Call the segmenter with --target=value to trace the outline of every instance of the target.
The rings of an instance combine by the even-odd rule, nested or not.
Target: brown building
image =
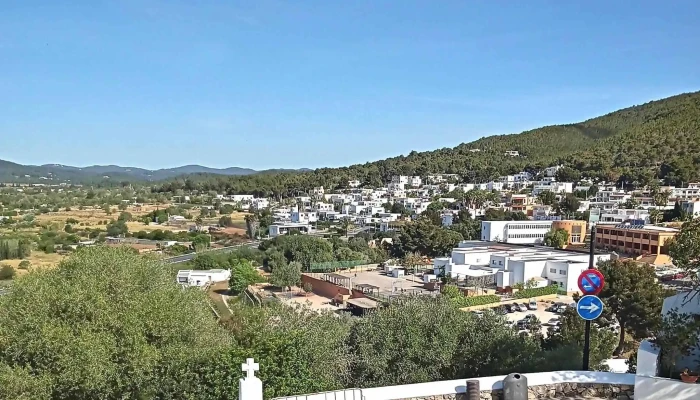
[[[601,248],[611,250],[630,255],[668,255],[668,247],[667,242],[678,233],[678,229],[648,225],[632,225],[628,224],[614,225],[598,224],[596,228],[595,244],[597,248]]]
[[[569,240],[568,244],[573,245],[580,245],[584,244],[586,237],[586,231],[587,225],[586,221],[578,220],[563,220],[559,221],[553,221],[552,225],[552,229],[563,229],[569,233]]]

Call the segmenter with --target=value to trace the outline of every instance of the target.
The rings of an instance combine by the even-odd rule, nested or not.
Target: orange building
[[[678,229],[648,225],[633,225],[627,224],[615,225],[597,224],[596,231],[595,244],[597,248],[612,250],[622,253],[632,255],[668,255],[668,247],[667,242],[674,237],[678,233]]]
[[[553,221],[552,226],[552,230],[559,229],[563,229],[569,233],[569,240],[568,244],[573,245],[579,245],[584,244],[586,236],[586,231],[587,225],[586,221],[578,220],[562,220],[560,221]]]

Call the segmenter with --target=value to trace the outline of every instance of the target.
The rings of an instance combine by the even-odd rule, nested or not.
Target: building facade
[[[586,231],[587,225],[586,221],[578,220],[564,220],[560,221],[552,221],[552,229],[562,229],[568,232],[569,238],[568,244],[573,245],[581,245],[585,243],[586,235]]]
[[[600,224],[595,227],[596,231],[595,244],[597,248],[612,250],[625,254],[636,255],[668,255],[668,241],[674,237],[678,233],[678,229],[647,225],[617,224],[619,225],[607,224]]]
[[[542,243],[547,232],[551,231],[553,221],[482,221],[481,226],[481,241],[500,242],[518,244],[537,244]]]

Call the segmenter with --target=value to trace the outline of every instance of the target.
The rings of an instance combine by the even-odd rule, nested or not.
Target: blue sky
[[[0,158],[27,164],[59,163],[73,165],[112,164],[156,168],[196,163],[214,167],[240,166],[259,169],[340,166],[420,151],[453,146],[493,134],[515,133],[549,124],[575,122],[629,106],[683,92],[700,90],[700,3],[696,1],[394,1],[146,0],[0,1]]]

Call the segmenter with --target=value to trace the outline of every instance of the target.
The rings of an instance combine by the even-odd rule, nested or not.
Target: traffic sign
[[[603,274],[599,271],[595,269],[585,269],[580,275],[578,279],[578,286],[581,291],[584,295],[596,295],[600,293],[604,285],[604,278]]]
[[[587,295],[580,298],[577,304],[577,312],[581,318],[588,321],[597,319],[602,314],[603,308],[603,303],[601,299],[596,296],[592,295]]]

